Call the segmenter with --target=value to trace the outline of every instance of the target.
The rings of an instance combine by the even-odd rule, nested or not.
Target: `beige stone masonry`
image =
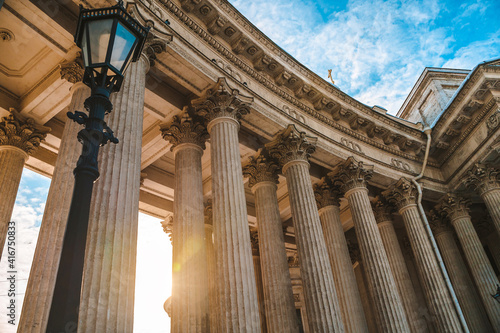
[[[491,332],[492,328],[483,305],[474,285],[456,242],[452,230],[442,216],[433,210],[430,215],[431,219],[430,225],[432,229],[441,254],[447,269],[449,276],[463,312],[468,326],[471,332],[484,333]]]
[[[391,215],[392,208],[383,201],[380,197],[373,205],[373,209],[380,233],[388,258],[392,273],[394,277],[404,308],[407,317],[411,332],[427,332],[427,327],[426,323],[419,310],[419,304],[400,245],[394,227]]]
[[[172,310],[171,332],[197,332],[201,333],[209,331],[209,310],[207,260],[205,237],[204,208],[203,201],[202,156],[208,134],[205,127],[200,120],[193,119],[186,108],[180,116],[174,116],[173,121],[161,127],[163,137],[172,143],[172,150],[175,156],[175,179],[173,233],[174,242],[173,243]]]
[[[492,167],[486,164],[482,164],[476,163],[471,169],[467,171],[464,182],[467,187],[475,190],[482,198],[486,205],[498,234],[500,237],[500,180],[499,178],[500,174],[499,170]]]
[[[447,215],[456,232],[475,283],[480,293],[482,301],[495,332],[500,332],[500,305],[491,295],[496,292],[496,286],[500,284],[491,265],[472,223],[468,208],[470,201],[455,194],[447,194],[441,200],[438,209],[443,210]]]
[[[36,124],[33,118],[29,118],[22,115],[12,109],[10,115],[3,117],[0,123],[0,257],[4,246],[8,228],[11,218],[17,193],[21,178],[24,165],[29,156],[33,153],[50,130],[50,128],[42,126]]]
[[[266,318],[268,332],[278,332],[282,330],[292,333],[299,331],[294,302],[293,293],[288,264],[276,190],[277,191],[278,173],[279,166],[259,152],[243,169],[244,175],[249,177],[249,184],[255,197],[255,205],[259,236],[259,247]]]
[[[341,164],[332,172],[328,175],[332,180],[334,184],[339,186],[347,199],[349,204],[369,288],[380,332],[409,332],[410,330],[404,310],[403,304],[399,295],[395,281],[392,275],[389,263],[370,203],[366,186],[366,181],[370,179],[373,171],[373,166],[364,164],[350,156],[345,162]]]
[[[277,133],[271,142],[265,145],[271,156],[279,160],[286,178],[298,252],[300,259],[300,268],[309,327],[312,332],[344,332],[344,327],[341,316],[341,312],[327,251],[322,231],[309,172],[308,158],[315,150],[316,138],[309,137],[303,132],[299,132],[294,125],[289,125],[287,128]]]
[[[66,120],[55,166],[48,194],[30,274],[25,294],[25,300],[18,328],[19,332],[45,332],[50,308],[45,305],[50,304],[54,290],[63,238],[67,222],[74,184],[73,172],[81,151],[81,145],[77,139],[77,135],[82,126],[71,120]],[[69,112],[84,111],[84,102],[90,95],[90,88],[81,82],[83,74],[83,69],[80,65],[80,73],[76,72],[77,67],[73,66],[71,72],[61,69],[61,76],[74,84],[71,89],[72,97],[68,110]]]
[[[347,332],[368,332],[368,329],[364,313],[360,294],[356,283],[356,279],[349,254],[347,243],[340,218],[339,197],[339,191],[331,183],[328,179],[323,178],[322,181],[314,186],[316,201],[319,211],[320,219],[333,273],[336,288],[342,313],[343,322]]]
[[[253,99],[239,95],[239,91],[229,87],[225,79],[220,78],[214,88],[207,90],[202,98],[192,102],[198,113],[207,119],[211,142],[211,156],[214,248],[217,265],[216,278],[218,297],[218,324],[216,328],[218,332],[260,332],[258,301],[250,241],[248,234],[248,220],[238,140],[239,119],[249,112],[249,105]]]
[[[414,257],[431,315],[435,316],[435,324],[440,332],[462,332],[463,330],[444,279],[440,270],[439,265],[433,250],[417,208],[416,200],[417,190],[413,183],[405,178],[401,178],[399,181],[383,193],[388,200],[392,204],[396,206],[403,219]]]

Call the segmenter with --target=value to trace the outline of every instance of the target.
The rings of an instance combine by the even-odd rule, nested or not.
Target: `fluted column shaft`
[[[481,295],[481,298],[495,332],[500,332],[500,306],[496,300],[490,296],[496,291],[496,286],[500,284],[488,259],[477,234],[472,224],[470,217],[467,213],[450,219],[452,224],[455,229],[463,250],[472,275]]]
[[[25,161],[28,159],[28,154],[20,148],[9,145],[0,145],[0,257],[2,253],[7,235],[8,224],[11,218],[22,174]]]
[[[94,186],[93,196],[90,211],[89,223],[81,301],[79,315],[79,332],[133,332],[136,258],[141,151],[145,85],[145,77],[150,65],[148,59],[143,56],[136,63],[130,63],[120,92],[111,96],[113,110],[108,117],[108,124],[120,140],[119,144],[109,144],[103,147],[99,161],[101,176]]]
[[[333,277],[319,218],[309,172],[309,163],[302,160],[295,160],[283,165],[283,171],[286,177],[298,251],[300,260],[301,276],[303,284],[306,310],[308,316],[310,331],[315,332],[344,332],[344,327],[341,316],[341,312]]]
[[[259,244],[260,258],[262,270],[262,280],[264,295],[267,328],[269,332],[275,332],[284,331],[292,333],[299,332],[298,321],[297,321],[290,275],[287,259],[283,231],[280,217],[277,197],[276,193],[277,187],[275,183],[270,181],[263,181],[253,186],[252,191],[255,197],[256,216],[258,225],[259,235]]]
[[[401,298],[411,331],[412,332],[427,332],[427,326],[424,319],[419,313],[417,296],[416,295],[397,237],[392,221],[387,220],[378,222],[379,230],[387,255],[391,269],[393,275]]]
[[[205,223],[205,244],[206,252],[208,287],[209,310],[210,326],[210,332],[216,332],[217,322],[217,318],[216,311],[218,307],[217,304],[216,277],[216,271],[217,269],[215,259],[213,241],[213,229],[211,224]]]
[[[358,261],[356,265],[356,262],[353,267],[353,271],[354,271],[358,288],[362,302],[363,307],[368,329],[370,333],[377,333],[377,326],[375,316],[373,312],[373,308],[370,294],[368,288],[367,290],[366,281],[361,262]]]
[[[204,150],[198,145],[191,143],[181,143],[173,149],[175,156],[175,181],[174,204],[173,240],[173,278],[175,282],[172,292],[172,332],[186,333],[191,332],[205,332],[209,331],[208,295],[207,260],[205,242],[204,210],[203,199],[202,166],[201,160]]]
[[[492,330],[482,304],[480,298],[476,292],[473,282],[470,277],[466,266],[463,260],[451,230],[436,233],[435,238],[439,248],[461,307],[463,311],[467,323],[471,332],[486,333]]]
[[[248,234],[248,221],[240,158],[238,136],[239,124],[233,117],[217,117],[208,124],[208,129],[211,139],[211,158],[213,201],[213,225],[215,254],[217,262],[217,285],[219,305],[218,332],[259,332],[260,330],[257,294],[250,242]]]
[[[261,265],[260,255],[257,253],[253,253],[253,260],[257,292],[259,308],[261,332],[266,333],[268,332],[266,324],[266,316],[264,294],[262,274]]]
[[[345,193],[350,208],[362,258],[372,298],[379,327],[379,331],[384,332],[409,332],[410,330],[404,311],[403,304],[399,295],[395,281],[392,275],[389,263],[370,203],[366,187],[355,187]]]
[[[329,205],[319,210],[319,215],[322,227],[326,245],[329,256],[337,292],[342,313],[343,322],[347,332],[368,332],[367,324],[364,313],[360,294],[356,283],[356,279],[352,265],[340,217],[340,210],[338,206],[334,205]]]
[[[45,332],[50,308],[46,306],[52,300],[61,252],[62,243],[67,222],[74,184],[73,171],[81,151],[81,145],[77,139],[77,134],[82,126],[68,119],[65,124],[54,170],[48,194],[32,265],[26,290],[24,303],[18,328],[18,332]],[[71,112],[84,110],[84,100],[90,96],[90,88],[81,82],[77,82],[71,87],[72,97],[68,110]]]
[[[462,328],[446,285],[441,273],[438,263],[434,254],[419,214],[418,209],[416,204],[409,204],[399,209],[399,213],[402,215],[405,226],[410,242],[421,281],[431,313],[435,316],[437,327],[440,332],[463,332]]]
[[[481,193],[481,197],[485,203],[487,207],[489,213],[498,235],[500,236],[500,186]]]

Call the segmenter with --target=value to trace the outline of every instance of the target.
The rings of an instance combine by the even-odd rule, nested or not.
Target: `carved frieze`
[[[353,141],[343,137],[341,139],[341,144],[350,149],[362,154],[364,154],[359,144]]]
[[[227,19],[221,16],[216,16],[207,26],[207,31],[213,35],[214,35],[218,34],[226,24],[227,23]]]

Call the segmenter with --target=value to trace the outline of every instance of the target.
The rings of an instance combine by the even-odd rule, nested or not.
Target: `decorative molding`
[[[309,136],[304,132],[299,132],[294,124],[289,124],[286,129],[278,132],[270,142],[265,145],[265,146],[269,152],[270,156],[278,160],[282,166],[283,166],[292,161],[304,161],[308,162],[310,155],[315,152],[317,139]]]
[[[382,194],[390,204],[394,205],[400,211],[406,207],[412,205],[416,205],[417,197],[417,189],[415,185],[411,181],[404,177],[401,177],[397,183],[393,185],[387,190],[382,193]]]
[[[375,218],[377,223],[387,222],[388,221],[392,222],[392,214],[394,210],[393,206],[390,205],[383,197],[379,196],[377,196],[375,200],[371,203]]]
[[[351,156],[344,162],[338,165],[333,171],[328,174],[333,184],[339,187],[343,193],[344,193],[355,188],[366,188],[366,182],[372,177],[374,165],[365,165],[364,162],[356,160],[355,158]]]
[[[240,95],[238,90],[230,88],[225,78],[219,78],[214,87],[207,89],[202,97],[194,100],[191,102],[197,114],[205,118],[207,123],[209,123],[213,120],[220,117],[230,117],[238,121],[245,115],[250,112],[250,105],[253,101],[254,98]]]
[[[209,135],[202,119],[192,118],[189,114],[188,107],[185,107],[180,115],[175,115],[170,123],[160,125],[160,129],[162,133],[162,137],[172,144],[171,151],[180,144],[187,143],[195,144],[204,150],[206,147],[205,142],[209,139]]]
[[[47,127],[36,124],[33,118],[26,117],[11,108],[8,116],[2,118],[0,122],[0,145],[8,145],[18,147],[28,154],[32,155],[40,145],[42,140],[44,140],[47,134],[51,129]]]
[[[0,42],[4,42],[6,43],[15,41],[15,36],[13,32],[5,28],[0,28]]]
[[[448,232],[452,231],[448,223],[441,213],[439,211],[439,207],[438,209],[434,209],[430,211],[428,215],[429,217],[429,224],[432,231],[436,236],[444,232]]]
[[[257,184],[261,182],[268,181],[273,183],[278,184],[278,177],[279,165],[273,160],[264,154],[262,149],[259,149],[257,153],[253,156],[249,158],[249,163],[243,167],[243,173],[244,177],[249,177],[249,184],[250,188]]]
[[[472,189],[476,192],[481,195],[493,189],[500,189],[500,170],[491,166],[487,164],[476,163],[467,171],[462,181],[467,188]]]
[[[346,138],[342,137],[340,143],[341,141],[341,144],[350,149],[361,154],[365,154],[364,153],[361,149],[361,148],[359,144]]]
[[[339,207],[340,205],[340,190],[337,186],[333,185],[330,179],[324,176],[319,183],[313,185],[313,188],[318,209],[333,205]]]
[[[78,82],[82,82],[85,71],[83,61],[81,57],[81,53],[79,51],[74,61],[68,62],[64,62],[60,64],[60,71],[61,79],[67,80],[69,82],[74,84]]]
[[[465,198],[459,195],[452,193],[447,193],[444,197],[440,199],[439,203],[436,206],[436,210],[441,211],[445,215],[452,221],[458,218],[470,218],[469,210],[470,211],[469,207],[471,203],[470,199]]]

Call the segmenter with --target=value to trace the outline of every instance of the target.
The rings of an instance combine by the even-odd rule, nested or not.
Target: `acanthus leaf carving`
[[[269,152],[270,156],[278,160],[282,166],[292,161],[300,160],[308,162],[310,155],[315,152],[316,146],[317,138],[308,136],[303,132],[298,131],[294,124],[290,124],[287,128],[277,133],[271,142],[267,143],[265,146]]]
[[[340,207],[340,191],[337,186],[334,185],[329,178],[323,177],[319,183],[314,184],[313,188],[318,209],[320,209],[329,206],[335,206]]]
[[[411,205],[416,205],[417,195],[417,189],[415,185],[411,181],[404,177],[402,177],[393,185],[387,190],[382,193],[388,202],[397,207],[399,211]]]
[[[469,207],[471,203],[469,199],[457,194],[453,193],[447,193],[439,202],[435,209],[441,212],[445,215],[452,221],[458,218],[465,217],[470,217],[469,212],[470,211]]]
[[[355,188],[366,188],[366,182],[372,177],[374,165],[365,165],[364,162],[356,160],[355,158],[351,156],[344,162],[338,165],[333,171],[328,174],[333,184],[339,187],[343,193],[347,192]]]
[[[170,123],[159,125],[164,139],[172,143],[171,151],[172,150],[179,145],[185,143],[191,143],[205,149],[205,143],[209,136],[208,132],[201,119],[193,119],[189,114],[188,109],[186,106],[181,114],[182,115],[176,115]]]
[[[40,145],[42,140],[44,140],[47,134],[51,129],[47,127],[36,124],[34,119],[23,115],[11,108],[8,116],[2,118],[0,122],[0,145],[7,145],[14,146],[23,150],[28,154],[33,154]]]
[[[279,165],[275,161],[271,159],[264,153],[262,149],[259,149],[255,156],[250,157],[250,162],[243,167],[243,173],[244,177],[249,177],[249,184],[250,188],[259,183],[265,181],[272,182],[276,184],[278,183],[278,177]]]
[[[463,182],[466,187],[472,189],[481,195],[493,189],[500,189],[500,171],[487,164],[476,163],[472,168],[467,171],[465,177],[463,178]]]

